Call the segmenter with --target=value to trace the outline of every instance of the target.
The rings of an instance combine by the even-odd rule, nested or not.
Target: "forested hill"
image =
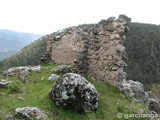
[[[37,34],[27,33],[15,32],[17,31],[6,30],[0,29],[0,60],[1,60],[8,57],[12,55],[18,51],[22,48],[30,43],[35,40],[41,37],[43,35]]]
[[[127,39],[125,43],[126,49],[128,56],[128,63],[127,61],[128,66],[126,70],[128,75],[128,79],[131,79],[143,82],[145,84],[149,84],[155,82],[159,82],[160,84],[160,26],[156,25],[149,24],[135,23],[131,23],[130,26],[130,31],[127,36]]]
[[[130,23],[130,31],[127,35],[127,39],[124,44],[125,44],[127,53],[128,55],[128,60],[127,64],[128,64],[126,71],[128,75],[127,79],[131,79],[136,81],[140,81],[145,84],[148,84],[160,82],[160,26],[148,24],[136,23]],[[0,68],[3,68],[5,65],[5,68],[10,67],[15,65],[16,66],[34,64],[39,64],[39,60],[41,55],[45,52],[46,48],[46,41],[45,37],[42,38],[32,43],[31,45],[27,46],[23,49],[17,54],[9,59],[0,62]],[[78,27],[85,28],[92,28],[94,24],[86,25],[87,24],[83,25],[78,26]]]

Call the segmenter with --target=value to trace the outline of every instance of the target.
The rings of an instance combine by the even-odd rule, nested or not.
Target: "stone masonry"
[[[70,64],[74,66],[74,72],[84,75],[88,75],[95,78],[95,79],[102,80],[108,83],[113,85],[117,85],[120,81],[121,82],[125,81],[126,77],[126,73],[124,72],[124,68],[127,66],[126,63],[127,58],[126,55],[125,47],[123,46],[123,42],[126,38],[125,34],[129,31],[128,25],[131,20],[131,19],[124,15],[120,15],[117,20],[114,16],[106,20],[101,20],[99,23],[92,26],[87,27],[73,27],[65,29],[66,30],[56,32],[51,34],[47,36],[48,43],[47,48],[47,52],[49,52],[51,56],[50,56],[52,60],[56,63],[65,64]]]

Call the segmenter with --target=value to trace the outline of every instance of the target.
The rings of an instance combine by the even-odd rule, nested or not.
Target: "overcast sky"
[[[159,13],[160,9],[160,4],[159,0],[0,0],[0,29],[8,29],[25,32],[36,33],[43,33],[47,34],[62,29],[66,27],[72,26],[85,23],[94,23],[98,22],[102,19],[106,19],[111,16],[119,17],[117,16],[120,14],[125,14],[130,17],[131,17],[133,22],[149,23],[156,24],[160,24],[160,17]]]

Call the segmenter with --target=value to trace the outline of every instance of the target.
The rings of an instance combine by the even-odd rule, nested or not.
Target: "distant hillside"
[[[37,39],[41,37],[43,35],[37,34],[28,33],[24,33],[8,30],[4,30],[0,29],[0,60],[1,60],[5,58],[9,57],[18,51],[25,46],[32,42],[32,41]]]
[[[136,23],[130,23],[130,31],[127,35],[127,39],[124,44],[125,44],[127,53],[128,55],[128,60],[127,64],[128,64],[126,71],[128,75],[127,79],[131,79],[137,81],[141,81],[143,84],[147,85],[153,83],[159,83],[160,81],[160,26],[148,24]],[[33,64],[38,64],[40,57],[46,50],[46,43],[47,37],[43,37],[22,49],[19,53],[7,60],[0,62],[0,67],[1,69],[5,67],[6,68],[13,66],[27,65],[30,64],[35,65]],[[88,25],[84,24],[86,25],[81,25],[77,27],[88,29],[92,28],[95,25],[91,24]],[[49,34],[48,37],[50,36]]]
[[[15,66],[28,65],[38,65],[39,63],[40,56],[46,51],[46,48],[47,44],[45,39],[43,38],[38,39],[40,40],[36,40],[22,49],[17,53],[10,58],[8,59],[6,59],[0,62],[0,69],[4,69]]]

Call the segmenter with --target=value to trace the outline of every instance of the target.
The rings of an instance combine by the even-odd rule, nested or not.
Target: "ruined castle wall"
[[[90,43],[92,47],[96,49],[91,49],[89,51],[90,58],[89,59],[89,69],[88,73],[92,76],[93,76],[97,79],[102,80],[116,86],[117,82],[121,82],[125,80],[126,78],[126,73],[124,72],[124,68],[127,66],[125,62],[127,58],[126,57],[125,47],[123,46],[123,42],[125,39],[125,35],[127,27],[127,24],[125,24],[125,21],[122,21],[121,18],[117,19],[113,18],[110,18],[110,19],[102,21],[99,23],[98,34]]]
[[[48,42],[48,47],[47,51],[49,51],[50,52],[52,61],[56,62],[54,63],[63,64],[72,64],[73,66],[75,59],[76,61],[78,54],[80,50],[81,52],[84,47],[83,48],[83,43],[81,39],[82,37],[81,31],[77,29],[71,29],[67,31],[66,30],[65,34],[56,35],[58,34],[52,35],[52,36]]]
[[[48,51],[50,51],[52,60],[57,63],[72,64],[73,64],[75,68],[75,72],[85,75],[88,75],[94,77],[95,79],[102,80],[113,85],[116,85],[117,83],[126,79],[126,74],[123,69],[127,66],[125,62],[127,58],[126,57],[125,47],[123,46],[123,42],[125,39],[125,33],[127,32],[128,28],[128,23],[130,22],[130,18],[127,17],[123,15],[120,15],[118,19],[112,18],[107,19],[109,20],[103,20],[96,24],[91,31],[89,30],[87,31],[83,29],[77,28],[73,28],[61,33],[60,36],[56,34],[51,38],[49,42],[48,41],[50,47],[49,47]]]

